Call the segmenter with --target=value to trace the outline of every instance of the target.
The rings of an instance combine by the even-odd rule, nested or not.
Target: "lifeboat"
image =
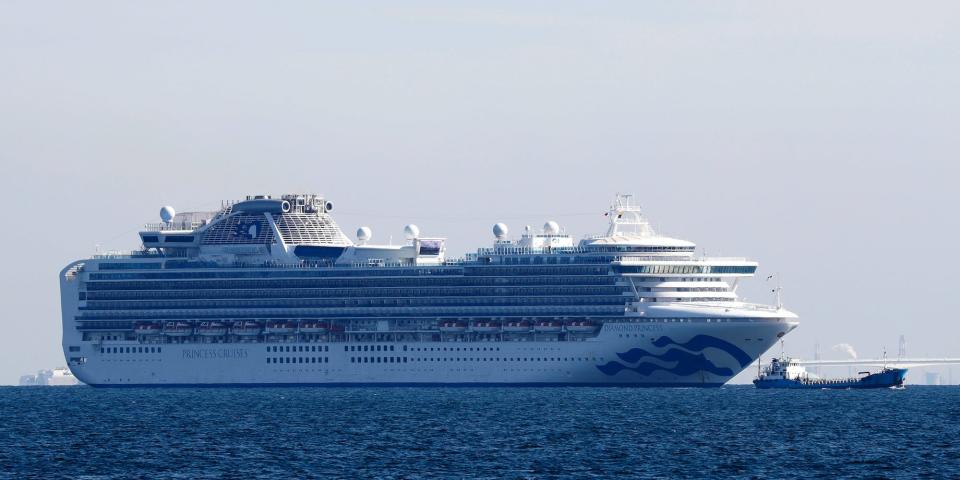
[[[285,322],[271,322],[266,324],[265,333],[272,334],[291,334],[295,332],[296,327],[293,323]]]
[[[327,332],[329,326],[325,323],[319,322],[305,322],[300,324],[300,328],[299,329],[301,333],[314,334],[319,334]]]
[[[231,330],[233,334],[244,336],[252,336],[259,335],[261,330],[261,326],[259,323],[252,321],[246,321],[242,322],[235,322],[232,326]]]
[[[197,334],[204,336],[221,336],[227,334],[227,327],[223,324],[219,322],[201,322],[197,329]]]
[[[444,333],[461,333],[466,330],[466,326],[464,323],[454,322],[444,322],[439,326],[439,330]]]
[[[152,323],[137,323],[134,328],[134,333],[138,335],[157,335],[161,333],[161,329],[160,326]]]
[[[168,336],[179,337],[183,337],[191,335],[193,331],[191,324],[184,322],[167,322],[163,328],[163,334]]]
[[[594,324],[590,322],[582,321],[576,321],[574,322],[570,322],[566,327],[566,331],[573,333],[591,333],[597,330],[598,327]]]
[[[515,333],[528,333],[530,330],[530,323],[523,321],[517,322],[509,322],[504,325],[502,329],[506,332]]]
[[[538,333],[558,333],[562,331],[562,326],[560,323],[550,322],[545,321],[543,322],[537,322],[534,326],[534,331]]]
[[[477,322],[472,325],[471,330],[478,333],[498,333],[500,330],[500,324],[493,322]]]

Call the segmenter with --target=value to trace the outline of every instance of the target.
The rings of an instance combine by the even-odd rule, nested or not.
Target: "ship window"
[[[103,354],[105,349],[104,348],[100,348],[100,353]]]
[[[193,236],[176,236],[168,235],[164,237],[165,241],[169,243],[191,243],[195,240]]]
[[[329,363],[329,357],[324,357],[324,363]]]
[[[161,347],[157,347],[157,353],[160,353],[161,351]]]

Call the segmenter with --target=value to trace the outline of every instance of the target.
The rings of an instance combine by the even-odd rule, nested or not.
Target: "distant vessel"
[[[50,370],[41,370],[36,374],[24,375],[20,377],[19,386],[67,386],[78,385],[79,382],[69,369],[65,367],[60,367]]]
[[[355,244],[340,230],[330,213],[334,204],[320,195],[294,194],[278,197],[252,196],[243,201],[224,203],[220,211],[177,214],[171,206],[161,209],[161,222],[141,230],[142,250],[126,254],[106,254],[70,263],[60,274],[64,355],[72,372],[85,383],[96,386],[172,385],[277,385],[442,384],[722,386],[797,325],[797,316],[778,305],[756,305],[737,298],[737,284],[755,274],[758,263],[741,258],[697,257],[692,242],[656,234],[629,196],[619,195],[606,216],[610,222],[606,233],[576,241],[552,220],[539,232],[526,225],[519,239],[509,240],[507,225],[495,224],[493,245],[458,259],[446,258],[445,238],[421,236],[416,225],[406,225],[404,245],[373,245],[370,228],[360,227]]]
[[[824,379],[808,372],[796,359],[784,358],[774,358],[769,365],[763,368],[758,376],[753,382],[756,387],[764,389],[772,388],[787,389],[860,389],[902,387],[908,369],[885,367],[878,373],[860,372],[860,377],[833,379]]]

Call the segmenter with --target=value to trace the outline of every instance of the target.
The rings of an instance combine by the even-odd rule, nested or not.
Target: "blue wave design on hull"
[[[640,349],[634,349],[618,355],[622,358],[626,356],[637,357],[637,360],[626,360],[632,363],[643,357],[651,357],[668,362],[676,362],[675,366],[671,368],[664,367],[650,362],[643,362],[633,367],[628,366],[616,361],[612,361],[596,367],[603,373],[612,376],[624,370],[629,370],[644,376],[648,376],[656,371],[665,371],[680,376],[688,376],[703,371],[722,376],[732,376],[734,372],[728,368],[716,366],[702,354],[692,354],[679,349],[672,349],[661,355],[654,355]]]
[[[649,362],[643,362],[631,367],[615,360],[602,365],[596,367],[606,375],[612,376],[624,370],[629,370],[644,376],[648,376],[657,371],[664,371],[680,376],[688,376],[700,372],[708,372],[716,375],[729,377],[734,375],[733,369],[723,367],[719,367],[706,358],[702,351],[707,348],[715,348],[726,352],[739,362],[743,368],[753,362],[751,357],[738,347],[724,340],[706,335],[696,335],[685,343],[680,343],[667,336],[662,336],[651,341],[655,347],[661,348],[671,345],[675,345],[683,349],[672,348],[662,354],[655,354],[641,348],[634,348],[616,355],[623,361],[630,364],[638,362],[644,358],[650,357],[666,362],[677,362],[673,367],[665,367]],[[685,350],[693,351],[699,353],[691,353]]]
[[[704,335],[697,335],[685,343],[679,343],[667,336],[662,336],[652,341],[655,347],[663,347],[671,344],[679,346],[688,350],[699,352],[709,347],[720,349],[729,354],[737,360],[743,368],[749,365],[753,360],[748,354],[738,347],[726,341],[712,336]]]

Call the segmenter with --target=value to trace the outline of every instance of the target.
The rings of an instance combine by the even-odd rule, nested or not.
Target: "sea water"
[[[785,478],[944,478],[960,478],[960,387],[909,387],[904,390],[840,391],[757,390],[742,386],[708,389],[566,388],[192,388],[100,389],[84,387],[0,387],[0,478],[411,478]]]

